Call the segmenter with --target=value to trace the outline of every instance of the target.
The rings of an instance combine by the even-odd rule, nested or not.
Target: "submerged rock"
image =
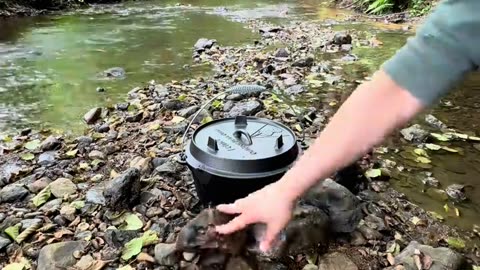
[[[335,34],[332,42],[336,45],[351,44],[352,42],[352,37],[348,34],[344,32],[339,32]]]
[[[112,67],[102,72],[102,75],[107,78],[122,79],[126,77],[126,70],[120,67]]]
[[[86,247],[86,243],[82,241],[67,241],[63,242],[47,245],[43,247],[40,251],[38,259],[37,270],[62,270],[71,267],[75,264],[77,260],[73,255],[75,252],[82,251]]]
[[[194,46],[195,51],[198,52],[202,52],[206,50],[206,49],[210,49],[216,42],[217,41],[213,39],[211,40],[205,38],[202,38],[198,39]]]
[[[425,141],[425,140],[429,135],[429,134],[426,130],[422,129],[420,125],[419,124],[415,124],[407,128],[402,129],[400,132],[403,137],[408,141],[419,143]]]
[[[396,265],[403,265],[407,269],[417,269],[415,262],[414,255],[416,254],[416,250],[419,250],[425,256],[429,256],[432,262],[431,267],[426,269],[435,270],[453,270],[460,269],[460,267],[464,261],[464,259],[461,255],[454,251],[448,248],[444,247],[433,248],[433,247],[421,244],[413,240],[402,252],[395,257],[395,261]]]
[[[104,196],[106,200],[106,205],[114,209],[119,209],[124,208],[133,207],[138,200],[140,196],[141,187],[140,182],[140,171],[136,168],[130,168],[121,175],[106,184],[104,192]]]
[[[452,184],[445,189],[445,191],[450,198],[456,201],[463,201],[467,199],[467,197],[465,193],[464,186],[459,184]]]

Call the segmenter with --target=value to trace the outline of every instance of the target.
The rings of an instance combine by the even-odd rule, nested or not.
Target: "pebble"
[[[101,116],[102,112],[102,109],[97,107],[92,109],[85,114],[83,120],[88,124],[92,124],[98,120]]]
[[[96,150],[92,150],[88,155],[89,158],[92,159],[98,159],[102,160],[105,159],[105,154],[103,152]]]
[[[60,140],[53,136],[49,136],[41,143],[40,147],[42,151],[47,151],[54,150],[60,147],[61,145],[61,144]]]
[[[56,197],[59,198],[63,198],[64,196],[68,196],[73,194],[76,192],[77,188],[75,184],[69,179],[65,178],[58,178],[50,184],[51,193]]]
[[[74,253],[81,251],[86,247],[86,243],[79,241],[65,241],[57,243],[46,245],[40,251],[38,258],[37,270],[52,270],[62,268],[62,269],[72,267],[77,261],[74,256]]]
[[[0,190],[0,202],[4,203],[7,202],[12,202],[19,201],[26,197],[29,193],[27,189],[21,185],[15,184],[11,184],[4,187]]]
[[[234,106],[227,114],[228,117],[235,117],[241,115],[247,115],[247,116],[256,114],[258,112],[263,108],[263,106],[259,101],[255,100],[250,100],[248,101],[240,102],[234,105]]]

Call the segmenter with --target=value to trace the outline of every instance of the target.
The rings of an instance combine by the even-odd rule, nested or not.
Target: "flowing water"
[[[256,18],[277,21],[288,20],[281,15],[287,9],[290,15],[316,21],[331,20],[349,13],[325,7],[319,0],[278,1],[274,0],[250,1],[215,1],[207,0],[182,2],[185,6],[176,6],[174,1],[151,1],[92,7],[88,9],[55,16],[0,20],[0,133],[13,131],[32,126],[36,128],[48,127],[78,134],[85,127],[81,120],[82,116],[88,109],[122,101],[128,91],[151,80],[158,82],[177,80],[210,72],[210,66],[192,66],[192,45],[201,37],[216,39],[221,45],[236,45],[253,42],[258,36],[233,18]],[[480,152],[474,148],[472,143],[458,143],[464,150],[464,154],[433,154],[431,172],[439,179],[443,188],[452,183],[470,185],[466,192],[471,201],[457,206],[461,216],[448,218],[447,222],[469,229],[475,224],[480,224],[480,168]],[[361,59],[344,67],[344,73],[351,81],[369,76],[405,42],[412,32],[401,31],[401,26],[384,25],[376,23],[363,23],[346,22],[334,25],[335,30],[353,29],[365,35],[374,35],[384,44],[377,48],[359,48],[352,51]],[[480,105],[480,100],[476,94],[480,89],[480,76],[473,76],[470,80],[446,98],[453,106],[436,106],[432,113],[451,127],[480,134],[480,122],[475,114]],[[423,192],[418,181],[413,180],[421,170],[396,178],[392,183],[412,200],[428,210],[443,213],[445,202],[434,199]],[[96,75],[110,67],[123,67],[126,71],[126,78],[117,80],[101,80]],[[97,92],[96,88],[104,88],[106,92]],[[229,12],[222,12],[221,7],[227,7]],[[374,122],[367,128],[375,128]]]

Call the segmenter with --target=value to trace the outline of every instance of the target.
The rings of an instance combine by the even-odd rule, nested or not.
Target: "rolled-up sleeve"
[[[394,56],[383,64],[382,69],[400,86],[408,91],[425,105],[430,105],[454,88],[456,84],[460,83],[470,71],[474,70],[477,66],[475,55],[474,47],[480,48],[479,40],[480,32],[480,4],[477,4],[480,0],[445,0],[430,15],[422,26],[413,37],[409,38],[404,46],[396,52]]]

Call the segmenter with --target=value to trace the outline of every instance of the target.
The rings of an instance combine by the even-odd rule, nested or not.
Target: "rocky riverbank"
[[[67,1],[57,0],[42,1],[32,0],[0,0],[0,17],[25,16],[36,16],[54,12],[61,11],[88,6],[89,4],[93,4],[112,3],[120,2],[123,0],[88,0],[84,1],[76,0],[65,0]]]
[[[187,168],[177,161],[182,149],[180,137],[199,106],[210,97],[232,86],[242,84],[258,84],[273,90],[251,95],[233,94],[216,100],[194,120],[195,126],[225,116],[252,115],[278,120],[291,127],[300,136],[303,129],[307,135],[307,144],[317,136],[344,98],[344,89],[353,87],[360,82],[342,77],[342,65],[359,59],[351,52],[352,46],[379,46],[376,39],[363,40],[354,33],[336,32],[329,27],[308,22],[293,22],[283,27],[256,21],[247,25],[261,35],[258,41],[243,47],[225,47],[208,37],[193,45],[193,65],[209,63],[215,71],[211,77],[201,77],[161,84],[154,81],[131,90],[126,101],[107,108],[93,108],[83,116],[90,129],[82,136],[72,138],[46,131],[25,130],[18,134],[3,137],[0,147],[0,265],[7,269],[80,269],[84,270],[119,269],[386,269],[467,269],[478,262],[476,249],[465,245],[464,239],[477,237],[475,232],[461,232],[442,223],[441,216],[424,210],[406,200],[404,196],[389,187],[387,171],[396,169],[391,163],[379,160],[370,155],[337,174],[314,190],[297,205],[294,218],[285,231],[279,254],[260,254],[255,246],[262,227],[254,227],[239,233],[235,239],[250,239],[250,241],[235,241],[209,233],[209,225],[230,218],[202,208],[195,195],[192,179]],[[421,147],[429,134],[414,128],[401,133]],[[301,120],[285,105],[285,100],[299,105]],[[415,160],[422,165],[425,160],[424,151],[415,151]]]

